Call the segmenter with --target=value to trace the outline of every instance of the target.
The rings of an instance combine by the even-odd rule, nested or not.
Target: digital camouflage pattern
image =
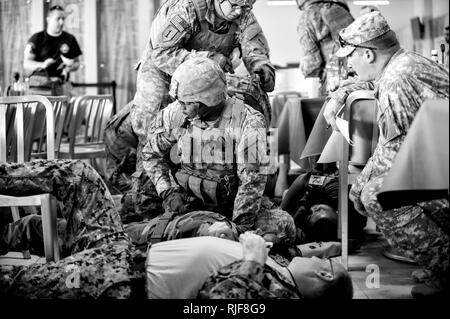
[[[208,227],[217,222],[225,222],[233,231],[237,240],[238,236],[238,233],[235,225],[225,217],[223,215],[209,211],[193,211],[185,214],[173,216],[172,220],[168,222],[166,227],[161,237],[161,241],[165,241],[184,238],[208,236]],[[154,234],[155,226],[159,223],[160,219],[157,217],[149,221],[143,222],[131,223],[125,226],[126,231],[135,245],[145,245],[150,243],[150,239]]]
[[[150,139],[143,152],[145,169],[150,178],[154,182],[158,195],[173,187],[179,187],[171,180],[168,161],[163,157],[173,150],[174,145],[178,142],[178,148],[175,152],[181,159],[188,146],[183,148],[183,144],[191,129],[208,130],[208,124],[199,120],[187,121],[178,102],[175,102],[159,112],[150,129]],[[250,229],[254,229],[256,218],[265,208],[273,209],[264,204],[263,195],[267,178],[266,174],[261,174],[262,163],[256,162],[252,164],[241,162],[235,162],[235,173],[240,182],[234,199],[234,205],[232,215],[232,221],[236,223],[240,232]],[[231,138],[234,142],[239,153],[246,154],[249,148],[244,142],[252,140],[248,137],[258,134],[264,134],[258,138],[265,141],[265,122],[262,114],[241,103],[237,103],[234,97],[226,100],[224,110],[216,123],[211,124],[215,127],[225,127],[225,132],[229,132],[225,140]],[[191,170],[195,170],[200,175],[211,168],[218,169],[219,165],[203,163],[181,163]],[[295,231],[284,231],[284,237],[295,237]],[[293,222],[292,217],[284,211],[286,221],[285,225]],[[231,108],[236,116],[224,117]],[[233,136],[236,128],[240,136]]]
[[[433,217],[429,216],[427,210],[442,201],[419,204],[387,211],[383,211],[376,198],[385,177],[388,173],[417,112],[426,99],[449,99],[449,72],[441,66],[415,53],[400,49],[389,61],[376,84],[375,94],[378,104],[378,123],[380,134],[379,142],[372,156],[352,187],[350,193],[350,197],[359,211],[373,218],[381,230],[392,243],[405,251],[410,256],[438,276],[444,272],[448,274],[449,252],[448,248],[449,242],[448,232],[432,220],[441,217],[442,213],[435,213]],[[448,200],[444,206],[448,206]]]
[[[61,214],[67,222],[66,231],[62,236],[64,250],[60,261],[21,267],[2,267],[0,280],[1,292],[10,296],[20,296],[30,298],[97,298],[102,296],[127,297],[132,292],[128,286],[133,276],[131,265],[133,248],[125,231],[111,195],[98,173],[83,161],[61,160],[41,160],[21,164],[9,163],[0,163],[0,187],[3,195],[28,195],[45,192],[51,193],[61,205]],[[79,273],[79,288],[75,289],[66,280],[70,274],[78,275],[73,272]]]
[[[199,299],[300,299],[301,296],[298,290],[280,273],[266,265],[262,265],[258,263],[250,261],[237,261],[229,265],[223,267],[218,271],[217,275],[210,276],[201,289],[198,296]]]
[[[390,31],[391,29],[387,21],[382,14],[378,11],[374,11],[363,15],[357,18],[354,22],[344,29],[339,32],[340,38],[349,44],[341,48],[336,54],[337,56],[342,57],[348,56],[350,54],[355,50],[355,47],[352,47],[351,44],[357,45],[361,45],[382,35]]]
[[[266,65],[270,68],[274,69],[269,60],[269,50],[266,39],[261,28],[251,11],[234,21],[218,25],[212,0],[169,0],[162,4],[151,26],[149,43],[140,60],[137,79],[137,89],[131,114],[134,132],[144,144],[149,123],[159,110],[168,104],[168,90],[171,76],[179,65],[188,59],[195,57],[208,57],[214,52],[222,54],[228,59],[234,48],[240,46],[244,63],[248,71],[253,74],[256,69],[262,65]],[[224,36],[231,28],[235,28],[237,32],[232,32]]]
[[[351,24],[354,20],[345,1],[335,1],[305,0],[301,1],[297,1],[300,8],[300,15],[297,30],[300,43],[300,68],[304,77],[320,77],[322,78],[331,54],[333,54],[339,49],[338,36],[339,31]]]

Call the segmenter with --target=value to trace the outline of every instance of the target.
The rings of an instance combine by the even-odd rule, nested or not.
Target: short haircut
[[[351,277],[347,271],[342,271],[344,272],[335,273],[335,277],[333,281],[330,282],[324,289],[319,297],[320,299],[345,300],[353,298],[353,286]]]
[[[48,11],[47,16],[48,16],[54,11],[61,11],[65,12],[65,10],[62,6],[58,5],[53,5],[55,6],[50,7]]]

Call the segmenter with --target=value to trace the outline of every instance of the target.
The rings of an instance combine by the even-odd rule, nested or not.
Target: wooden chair
[[[0,160],[5,162],[10,161],[21,163],[30,160],[30,154],[33,142],[34,130],[36,122],[36,112],[39,105],[45,106],[46,120],[46,126],[45,143],[46,147],[47,159],[55,159],[55,146],[54,113],[52,104],[46,97],[30,95],[31,96],[22,96],[0,97]],[[13,219],[16,220],[20,219],[18,207],[23,206],[40,206],[41,210],[43,230],[45,256],[47,261],[59,260],[59,249],[57,235],[56,202],[49,192],[30,196],[12,196],[0,195],[0,207],[11,207],[13,214]],[[9,108],[11,112],[7,112]]]
[[[364,165],[371,156],[377,144],[378,138],[377,113],[376,102],[373,91],[362,90],[351,93],[346,100],[346,105],[344,111],[344,119],[349,120],[349,136],[353,143],[351,147],[341,134],[341,139],[339,149],[339,201],[338,205],[339,217],[339,223],[342,252],[341,253],[341,262],[347,270],[348,267],[348,186],[354,183],[359,173],[349,169],[349,164],[356,165],[360,167]]]
[[[113,100],[111,95],[85,95],[76,98],[73,107],[69,130],[68,143],[62,143],[58,154],[60,158],[79,159],[89,159],[94,167],[101,173],[105,172],[104,166],[96,164],[98,163],[94,160],[106,158],[105,146],[103,136],[105,127],[112,114],[113,104]]]

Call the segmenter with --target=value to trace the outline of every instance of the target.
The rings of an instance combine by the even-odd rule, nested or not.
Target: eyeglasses
[[[328,258],[330,264],[330,268],[332,273],[333,279],[334,277],[334,271],[333,264],[331,258]]]
[[[366,46],[353,44],[348,42],[345,40],[339,35],[338,42],[339,40],[339,44],[342,48],[346,46],[351,46],[357,48],[364,48],[368,49],[377,50],[377,48],[373,47]]]

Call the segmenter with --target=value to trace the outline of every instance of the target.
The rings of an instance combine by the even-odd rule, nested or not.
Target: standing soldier
[[[297,0],[297,4],[300,11],[300,16],[297,30],[300,41],[300,68],[304,78],[320,77],[324,94],[327,84],[332,91],[336,88],[327,78],[326,70],[335,53],[339,49],[338,40],[338,34],[340,30],[346,27],[354,21],[346,2],[343,0]]]
[[[176,68],[184,61],[196,57],[207,57],[217,62],[224,71],[233,73],[231,65],[231,54],[235,48],[240,48],[244,64],[251,75],[258,74],[264,90],[268,93],[274,89],[275,79],[274,66],[270,63],[268,45],[261,28],[251,10],[255,0],[167,0],[160,8],[152,23],[149,42],[138,64],[137,89],[135,97],[111,122],[105,133],[105,139],[109,154],[119,162],[130,153],[129,141],[134,139],[137,144],[137,154],[136,172],[133,176],[132,187],[130,194],[138,212],[142,213],[150,207],[157,210],[152,203],[159,202],[153,187],[143,173],[141,151],[146,142],[149,124],[159,110],[167,106],[170,101],[168,94],[170,79]]]
[[[237,98],[227,98],[225,74],[217,63],[207,58],[194,58],[183,63],[173,75],[170,88],[170,95],[177,100],[158,113],[151,125],[148,142],[143,151],[144,167],[162,200],[166,212],[177,214],[197,209],[206,209],[220,213],[234,221],[240,233],[258,228],[258,223],[265,223],[259,216],[266,215],[266,225],[269,219],[276,219],[278,228],[271,231],[274,236],[289,243],[294,241],[295,229],[291,216],[280,209],[274,209],[273,205],[263,194],[267,179],[268,163],[266,153],[266,125],[263,115],[249,107]],[[176,183],[171,179],[169,164],[165,158],[177,142],[181,168],[175,173]]]

